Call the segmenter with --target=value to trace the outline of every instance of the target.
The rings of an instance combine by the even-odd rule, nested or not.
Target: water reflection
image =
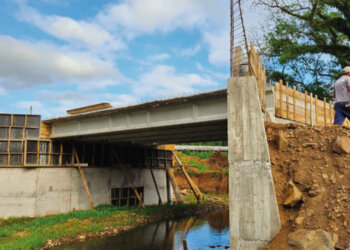
[[[113,237],[92,240],[76,243],[59,249],[83,249],[90,250],[95,249],[152,250],[185,250],[214,249],[229,249],[229,219],[228,210],[221,210],[223,211],[214,212],[193,217],[177,220],[165,221],[145,226],[131,231],[125,232]]]

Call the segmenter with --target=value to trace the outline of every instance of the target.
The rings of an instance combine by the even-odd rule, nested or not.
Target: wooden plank
[[[312,109],[313,105],[313,95],[314,94],[310,93],[310,125],[315,125],[313,124],[313,120],[312,117],[313,119],[312,115],[313,113]]]
[[[172,186],[175,196],[177,202],[179,203],[183,203],[183,199],[182,199],[180,190],[176,181],[176,179],[172,170],[168,165],[166,168],[166,170],[167,174],[170,180],[170,182]]]
[[[293,85],[293,119],[296,120],[296,87],[297,86]]]
[[[162,201],[160,193],[158,187],[153,171],[151,166],[150,169],[150,170],[153,181],[156,189],[159,200],[159,202],[157,203],[162,204]]]
[[[79,171],[83,182],[84,187],[87,193],[90,204],[91,211],[92,210],[94,210],[94,206],[93,202],[89,189],[88,185],[86,181],[85,176],[80,164],[79,158],[74,145],[73,146],[73,153],[75,157],[76,163],[77,161]]]
[[[307,106],[307,95],[308,97],[307,91],[304,91],[305,103],[305,123],[307,124],[308,123],[307,120],[308,115]]]
[[[332,125],[333,121],[332,120],[333,116],[332,118],[332,107],[333,109],[332,104],[330,99],[329,102],[329,113],[330,123],[328,124]]]
[[[317,108],[318,104],[317,106],[318,97],[319,96],[315,95],[315,115],[316,125],[315,123],[316,127],[318,125],[317,120],[318,122],[318,113],[317,115],[318,109]]]
[[[120,160],[113,147],[112,149],[112,153],[117,162],[121,168],[123,174],[127,181],[129,185],[134,191],[143,209],[145,207],[141,197],[133,183],[126,170],[123,164]]]
[[[71,115],[79,114],[93,111],[105,109],[110,108],[113,106],[109,103],[105,102],[104,103],[100,103],[92,105],[81,107],[75,109],[67,110],[67,113]]]
[[[280,89],[279,87],[279,95],[280,101],[279,99],[280,103],[280,117],[284,118],[283,117],[282,111],[283,109],[283,82],[284,81],[280,80],[279,85]]]
[[[286,110],[287,114],[286,118],[289,119],[289,93],[288,95],[289,85],[288,87],[289,83],[287,81],[286,84]]]
[[[179,159],[175,153],[173,151],[173,154],[178,165],[178,166],[182,172],[185,176],[185,177],[191,188],[197,200],[198,203],[199,201],[199,200],[204,198],[204,197],[197,186],[192,180],[185,170]]]

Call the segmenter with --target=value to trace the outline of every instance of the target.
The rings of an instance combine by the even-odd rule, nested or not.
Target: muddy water
[[[116,249],[125,250],[178,250],[186,249],[191,250],[214,249],[229,249],[229,219],[228,210],[213,212],[183,219],[166,221],[148,225],[126,232],[121,233],[113,237],[98,239],[75,243],[71,245],[60,248],[65,250],[78,249],[90,250],[95,249],[112,250]]]

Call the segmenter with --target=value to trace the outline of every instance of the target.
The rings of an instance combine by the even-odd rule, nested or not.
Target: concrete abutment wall
[[[264,125],[264,121],[259,99],[256,80],[254,77],[237,77],[228,79],[228,131],[229,161],[230,171],[229,169],[230,224],[231,249],[258,249],[269,242],[279,231],[281,227],[273,181],[269,154]]]
[[[76,210],[86,210],[90,209],[89,202],[78,168],[0,168],[0,218],[24,216],[42,216],[60,213],[64,213]],[[111,188],[129,187],[120,169],[112,168],[83,168],[85,175],[95,206],[103,204],[111,204]],[[145,205],[149,205],[158,204],[158,196],[149,169],[139,169],[133,168],[129,172],[133,182],[136,187],[144,187],[144,201]],[[154,174],[158,185],[161,197],[163,202],[167,202],[166,173],[164,169],[153,169]]]

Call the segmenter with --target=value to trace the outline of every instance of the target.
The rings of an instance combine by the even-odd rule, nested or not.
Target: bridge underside
[[[182,143],[214,141],[227,140],[227,119],[202,123],[196,123],[159,127],[137,129],[126,131],[115,132],[94,134],[92,135],[75,136],[63,139],[69,140],[82,141],[121,142],[128,142],[144,144],[169,144]]]

